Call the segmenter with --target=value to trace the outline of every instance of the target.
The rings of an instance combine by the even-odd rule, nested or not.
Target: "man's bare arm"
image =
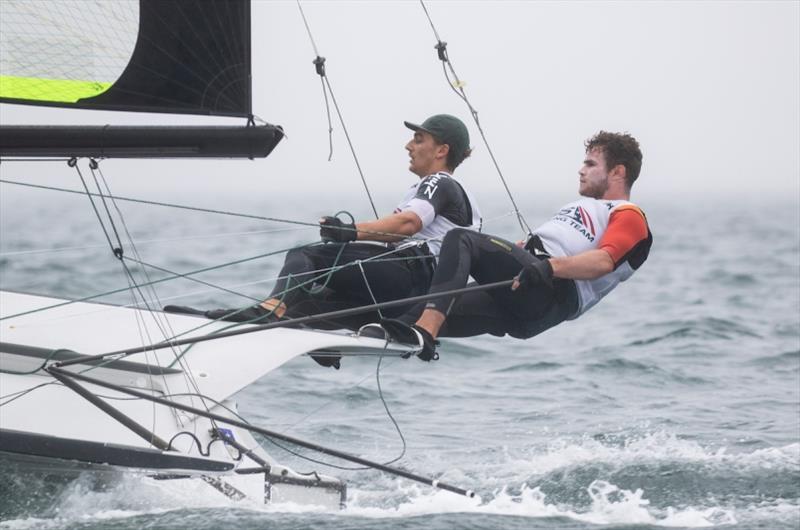
[[[383,217],[374,221],[368,221],[357,223],[356,227],[358,231],[357,236],[357,240],[366,240],[392,242],[400,240],[413,235],[420,231],[423,226],[420,218],[414,211],[406,211]]]
[[[607,251],[600,249],[594,249],[572,256],[550,258],[550,262],[553,268],[553,276],[557,278],[580,280],[594,280],[614,271],[614,261]]]

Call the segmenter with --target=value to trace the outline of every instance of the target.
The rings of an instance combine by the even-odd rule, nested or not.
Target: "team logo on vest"
[[[438,184],[439,180],[447,176],[440,173],[430,176],[425,179],[421,185],[423,186],[422,193],[425,197],[426,196],[429,200],[432,199],[435,193],[438,188]]]
[[[579,231],[585,238],[591,242],[595,240],[596,232],[593,220],[587,211],[582,207],[577,205],[561,209],[554,218],[555,220],[568,223],[573,228]]]

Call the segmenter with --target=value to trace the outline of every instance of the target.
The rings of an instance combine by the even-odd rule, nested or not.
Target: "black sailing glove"
[[[320,228],[320,236],[323,242],[334,242],[345,243],[350,241],[354,241],[358,238],[354,222],[344,223],[338,217],[332,216],[324,216],[319,220]]]
[[[516,278],[519,283],[519,288],[524,290],[534,285],[539,284],[545,285],[552,288],[553,274],[553,269],[549,259],[537,259],[525,265]]]

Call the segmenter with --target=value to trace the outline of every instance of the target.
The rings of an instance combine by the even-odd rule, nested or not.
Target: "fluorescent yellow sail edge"
[[[96,96],[108,90],[114,84],[94,81],[89,81],[54,79],[46,79],[0,75],[0,97],[7,98],[47,102],[74,103],[81,99]]]

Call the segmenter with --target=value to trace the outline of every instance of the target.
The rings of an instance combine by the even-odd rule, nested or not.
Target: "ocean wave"
[[[492,370],[492,372],[497,373],[524,372],[526,371],[531,372],[535,372],[551,370],[556,370],[565,366],[563,364],[554,362],[540,361],[542,362],[525,363],[521,363]]]
[[[800,350],[795,350],[791,351],[786,351],[778,354],[762,356],[745,363],[756,366],[762,366],[779,369],[785,369],[793,371],[800,369]]]
[[[642,490],[628,491],[606,481],[594,481],[585,490],[591,501],[589,506],[579,509],[550,501],[540,488],[531,488],[524,485],[516,494],[503,487],[486,499],[469,499],[448,494],[444,492],[425,493],[412,491],[407,492],[410,499],[392,510],[383,508],[354,506],[348,508],[346,513],[363,517],[381,518],[394,517],[410,517],[435,514],[453,513],[464,514],[486,514],[551,520],[553,528],[563,526],[555,520],[580,522],[601,525],[649,525],[659,527],[704,527],[735,524],[737,520],[732,510],[717,506],[677,507],[656,508],[650,505]],[[518,526],[522,528],[529,526],[530,522]]]
[[[608,372],[614,374],[627,374],[632,376],[641,375],[647,375],[652,376],[658,379],[661,385],[671,382],[690,385],[702,385],[711,384],[710,380],[694,375],[688,375],[679,369],[667,370],[660,367],[653,363],[648,363],[621,358],[613,358],[601,362],[591,363],[586,366],[586,370],[593,372]]]
[[[640,346],[649,345],[665,341],[678,341],[686,339],[711,339],[732,340],[742,337],[762,338],[760,335],[743,324],[729,320],[711,317],[706,317],[690,320],[676,320],[660,322],[656,324],[651,324],[646,327],[655,327],[666,331],[662,333],[646,339],[641,339],[631,342],[627,346]]]
[[[518,460],[517,465],[525,465],[530,474],[544,474],[561,468],[588,463],[607,462],[616,466],[647,461],[679,461],[718,465],[727,469],[745,471],[759,468],[775,470],[781,469],[796,472],[800,471],[800,443],[793,443],[782,447],[760,448],[749,452],[729,453],[726,447],[712,448],[706,447],[694,441],[683,439],[672,433],[660,431],[637,436],[597,437],[585,437],[577,441],[558,441],[547,446],[543,451],[539,450],[535,452],[524,462]]]

